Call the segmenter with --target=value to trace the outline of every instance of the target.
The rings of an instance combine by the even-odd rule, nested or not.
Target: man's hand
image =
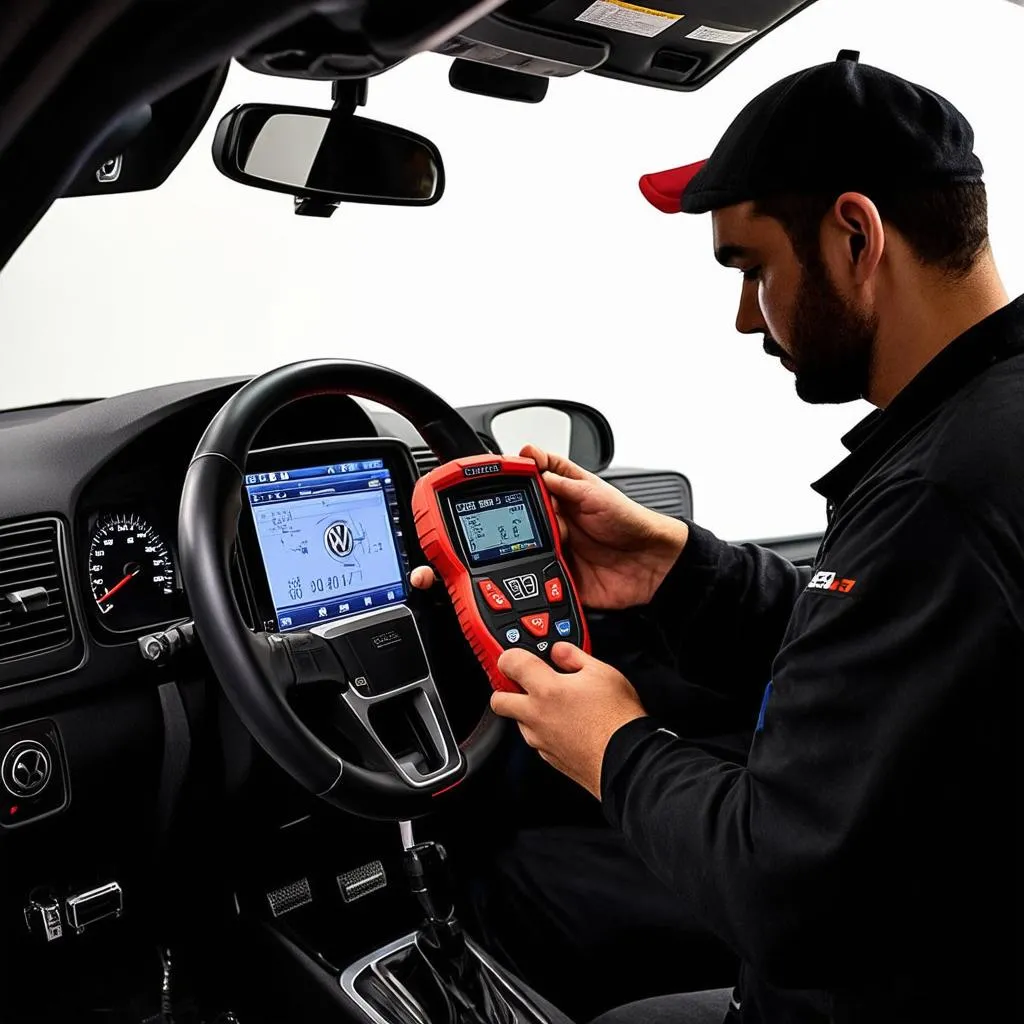
[[[506,650],[498,660],[498,669],[526,692],[521,694],[497,691],[492,694],[491,708],[498,715],[515,719],[526,742],[538,751],[542,758],[600,799],[601,768],[606,747],[613,734],[623,725],[646,714],[636,692],[626,678],[614,668],[593,658],[571,644],[559,642],[552,649],[552,659],[562,672],[556,671],[538,657],[522,649]]]
[[[520,454],[536,462],[554,502],[561,535],[582,604],[595,609],[620,609],[648,603],[681,553],[689,536],[686,524],[636,503],[608,482],[560,456],[527,445]],[[410,576],[413,587],[428,588],[433,582],[433,570],[420,566]]]

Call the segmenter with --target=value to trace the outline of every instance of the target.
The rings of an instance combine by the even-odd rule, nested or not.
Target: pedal
[[[350,903],[374,892],[386,887],[387,881],[383,865],[380,860],[375,860],[355,869],[337,875],[337,882],[342,898],[346,903]]]
[[[302,878],[294,882],[266,893],[266,897],[271,914],[277,918],[312,903],[312,896],[308,878]]]

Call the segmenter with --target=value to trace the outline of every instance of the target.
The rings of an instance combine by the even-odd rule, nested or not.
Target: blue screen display
[[[381,458],[247,475],[245,485],[280,632],[334,620],[404,600],[407,568],[395,490],[390,471]]]

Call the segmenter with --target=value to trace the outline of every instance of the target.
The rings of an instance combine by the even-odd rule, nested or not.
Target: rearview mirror
[[[395,205],[430,205],[440,199],[444,188],[443,165],[439,151],[429,140],[401,128],[344,113],[323,110],[263,104],[247,104],[235,108],[220,121],[213,143],[213,158],[218,169],[230,179],[250,186],[328,202],[356,202]]]

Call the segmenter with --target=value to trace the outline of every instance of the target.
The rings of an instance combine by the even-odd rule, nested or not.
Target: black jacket
[[[614,734],[602,764],[602,806],[651,868],[692,903],[709,928],[736,949],[744,963],[739,990],[742,1021],[1000,1020],[1015,1017],[1021,904],[1020,777],[1017,755],[1024,663],[1024,296],[965,333],[935,358],[884,410],[874,413],[844,439],[852,454],[815,486],[829,501],[829,526],[812,571],[755,546],[727,544],[694,525],[686,549],[648,608],[674,639],[681,668],[693,681],[748,696],[753,737],[746,765],[721,760],[645,717]]]

